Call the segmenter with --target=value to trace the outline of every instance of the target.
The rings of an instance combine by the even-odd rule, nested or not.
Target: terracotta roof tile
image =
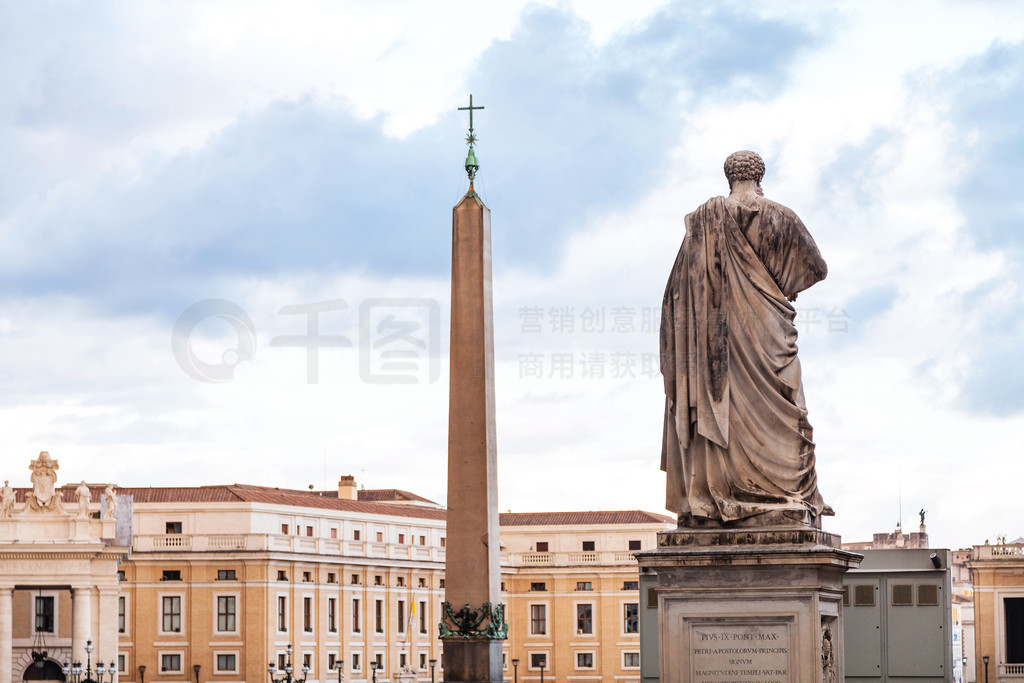
[[[667,523],[675,523],[675,520],[664,515],[637,510],[628,510],[624,511],[591,511],[569,512],[501,513],[500,518],[500,525],[505,527],[524,526],[557,526],[603,524],[613,525]]]

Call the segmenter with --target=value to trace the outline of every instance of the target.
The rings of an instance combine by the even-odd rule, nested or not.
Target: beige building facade
[[[297,677],[305,665],[309,683],[338,681],[338,661],[345,681],[356,682],[375,680],[444,680],[437,628],[444,598],[445,509],[412,493],[394,490],[357,491],[352,477],[343,477],[336,492],[312,492],[242,485],[160,488],[117,488],[117,516],[104,517],[106,485],[89,485],[88,520],[79,520],[74,486],[61,491],[75,511],[62,527],[41,526],[32,532],[50,550],[50,573],[40,573],[38,549],[28,548],[22,515],[29,489],[15,489],[13,517],[0,519],[0,659],[0,683],[26,679],[33,652],[45,648],[49,678],[63,681],[63,661],[86,663],[85,641],[95,641],[90,663],[115,664],[117,681],[136,683],[236,683],[268,680],[268,664],[284,667],[289,645]],[[632,553],[655,546],[657,532],[675,526],[668,517],[638,511],[562,513],[506,513],[501,515],[502,593],[511,629],[503,647],[505,678],[527,680],[558,679],[639,681],[638,568]],[[67,536],[76,541],[73,548],[53,540]],[[39,619],[52,630],[36,632]]]
[[[974,680],[999,682],[1024,680],[1024,538],[1017,542],[973,546],[971,557],[966,563],[971,572],[974,593],[973,620],[974,655],[972,659]]]

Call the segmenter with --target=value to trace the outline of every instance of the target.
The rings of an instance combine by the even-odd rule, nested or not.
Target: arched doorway
[[[23,675],[22,680],[27,681],[57,681],[64,682],[65,678],[61,666],[52,660],[47,659],[40,662],[34,662],[27,667]]]

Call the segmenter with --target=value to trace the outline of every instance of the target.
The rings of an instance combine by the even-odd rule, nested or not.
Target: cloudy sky
[[[474,95],[481,170],[476,187],[492,210],[500,507],[517,510],[642,508],[662,512],[665,476],[658,471],[663,396],[656,358],[661,295],[683,232],[683,216],[711,196],[727,192],[720,164],[732,150],[754,148],[767,160],[766,194],[798,211],[830,264],[830,276],[797,301],[801,354],[822,492],[838,513],[825,526],[852,541],[893,529],[901,515],[909,531],[924,507],[934,545],[956,547],[1022,534],[1020,483],[1024,469],[1024,205],[1019,187],[1024,144],[1024,6],[1000,2],[503,2],[205,2],[2,3],[0,24],[0,476],[27,486],[29,459],[44,448],[60,461],[63,480],[111,481],[128,486],[242,482],[293,487],[334,485],[343,473],[370,487],[400,487],[443,501],[445,492],[451,208],[469,186],[462,167],[468,94]]]

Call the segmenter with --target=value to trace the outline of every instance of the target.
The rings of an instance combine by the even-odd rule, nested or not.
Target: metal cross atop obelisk
[[[503,607],[500,603],[500,544],[497,493],[490,226],[490,212],[473,190],[472,180],[478,167],[474,154],[473,109],[471,97],[469,109],[470,113],[469,155],[465,166],[471,182],[469,191],[453,209],[453,229],[447,501],[445,603],[439,634],[443,641],[443,677],[446,682],[477,683],[502,681],[502,641],[508,636]]]
[[[479,165],[475,156],[474,145],[477,139],[474,132],[473,121],[473,110],[483,110],[486,107],[480,106],[474,107],[472,94],[469,95],[469,107],[458,107],[459,111],[469,111],[469,130],[466,141],[469,148],[465,166],[470,181],[471,187],[476,173],[479,169]]]

